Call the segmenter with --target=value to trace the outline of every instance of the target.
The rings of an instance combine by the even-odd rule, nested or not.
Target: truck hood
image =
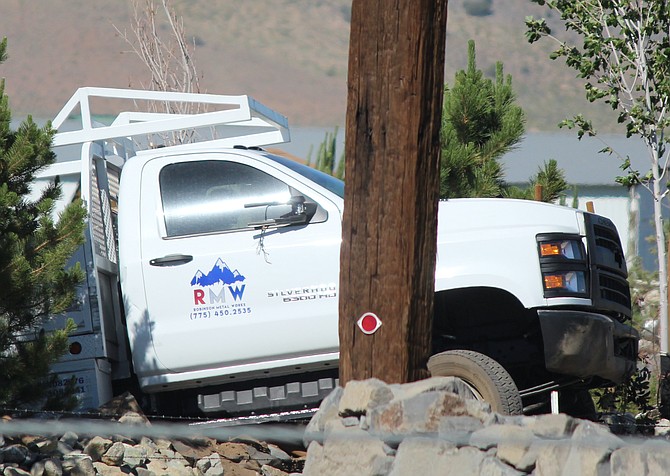
[[[540,233],[552,233],[585,234],[583,212],[572,208],[525,200],[503,199],[455,199],[440,202],[438,217],[438,232],[435,283],[436,291],[462,288],[489,287],[505,291],[516,297],[525,308],[545,307],[547,303],[543,296],[542,280],[538,257],[536,236]]]
[[[582,211],[567,207],[529,200],[503,199],[498,198],[484,199],[454,199],[440,201],[438,217],[438,235],[445,238],[451,233],[468,232],[473,233],[497,231],[502,232],[507,229],[530,228],[535,228],[540,232],[550,231],[555,232],[578,233],[583,234],[584,230],[583,226]]]

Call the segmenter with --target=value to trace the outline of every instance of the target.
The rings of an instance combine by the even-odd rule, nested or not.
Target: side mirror
[[[275,202],[271,203],[257,204],[246,204],[245,208],[260,206],[267,206],[266,215],[267,219],[260,222],[253,222],[248,224],[249,227],[258,228],[273,226],[278,226],[299,225],[307,223],[308,219],[308,215],[307,206],[305,202],[305,197],[301,195],[292,196],[288,202],[280,204]],[[275,218],[271,217],[275,214]]]
[[[287,203],[287,205],[291,206],[291,211],[281,216],[275,220],[278,225],[303,224],[307,222],[307,213],[305,203],[305,197],[301,195],[291,197],[291,198]]]

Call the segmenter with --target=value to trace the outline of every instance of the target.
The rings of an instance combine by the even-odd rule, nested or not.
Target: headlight
[[[578,260],[583,260],[581,246],[581,242],[573,240],[566,239],[566,240],[541,242],[539,243],[540,251],[540,255],[542,258],[551,257],[557,257],[561,256],[571,260],[575,259]]]
[[[589,280],[588,265],[585,251],[581,236],[555,233],[537,235],[538,253],[545,297],[565,297],[569,296],[580,297],[589,297]]]
[[[586,285],[585,273],[578,271],[556,271],[558,272],[543,273],[544,285],[545,291],[567,291],[571,293],[586,293],[587,290]]]

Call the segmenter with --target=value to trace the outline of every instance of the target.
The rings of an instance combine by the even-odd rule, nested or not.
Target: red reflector
[[[368,312],[362,315],[357,322],[358,326],[364,334],[371,334],[377,331],[382,324],[381,320],[373,313]]]
[[[364,331],[369,332],[370,332],[374,331],[377,325],[377,321],[374,317],[370,315],[366,315],[362,320],[361,323],[361,327]]]

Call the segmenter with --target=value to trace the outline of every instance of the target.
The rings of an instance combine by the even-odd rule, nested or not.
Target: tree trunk
[[[663,225],[661,178],[658,168],[659,163],[658,146],[653,147],[649,147],[652,155],[652,169],[654,178],[653,183],[655,237],[657,248],[657,253],[659,277],[659,326],[660,354],[668,354],[668,285],[666,243]]]
[[[340,379],[343,384],[350,380],[375,377],[390,383],[413,381],[426,375],[425,365],[430,349],[436,251],[437,208],[439,188],[439,134],[441,121],[446,30],[447,0],[353,0],[351,24],[345,154],[346,158],[346,180],[341,259],[339,318],[340,352]],[[367,311],[376,314],[383,324],[373,334],[366,334],[355,324]]]

